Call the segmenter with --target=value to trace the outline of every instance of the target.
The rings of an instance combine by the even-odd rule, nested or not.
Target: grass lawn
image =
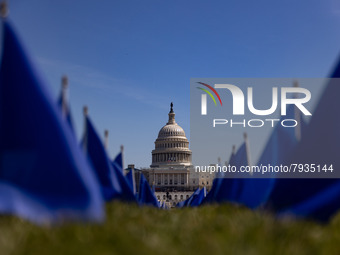
[[[115,202],[107,205],[107,220],[101,224],[69,224],[51,227],[40,227],[15,217],[0,216],[0,255],[15,254],[92,254],[206,254],[211,255],[220,254],[340,254],[340,213],[327,224],[304,220],[275,219],[272,215],[226,204],[220,205],[203,206],[198,208],[191,208],[167,210],[160,210],[146,207],[140,208],[134,205]]]

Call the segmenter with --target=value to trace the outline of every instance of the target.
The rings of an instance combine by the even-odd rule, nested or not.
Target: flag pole
[[[1,2],[0,5],[0,14],[2,18],[6,18],[7,17],[9,13],[7,0],[5,0]]]
[[[124,156],[123,152],[124,150],[124,146],[122,145],[120,146],[122,161],[122,169],[124,173],[124,159],[123,154]]]
[[[67,96],[68,82],[68,78],[65,74],[64,77],[63,75],[61,79],[62,93],[62,110],[63,116],[66,116],[67,112]]]
[[[107,151],[108,147],[108,140],[109,132],[110,131],[106,130],[104,132],[104,147]]]
[[[221,158],[219,156],[217,159],[219,165],[221,166]]]
[[[87,141],[88,143],[87,139],[88,135],[87,134],[87,125],[86,121],[88,113],[88,107],[86,106],[83,107],[84,124],[84,133],[83,148],[84,152],[88,151],[87,150]]]
[[[83,112],[85,119],[87,117],[88,113],[88,108],[89,107],[85,106],[83,108]]]

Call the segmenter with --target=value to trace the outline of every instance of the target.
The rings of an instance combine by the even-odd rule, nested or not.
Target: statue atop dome
[[[172,101],[170,105],[171,109],[170,107],[170,113],[171,113],[175,112],[173,110],[173,103]]]

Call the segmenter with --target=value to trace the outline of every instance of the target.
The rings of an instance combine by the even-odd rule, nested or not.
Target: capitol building
[[[152,162],[149,168],[135,169],[135,172],[141,172],[147,179],[150,185],[154,187],[156,196],[160,202],[165,201],[170,206],[176,205],[177,203],[186,199],[199,187],[205,186],[209,191],[213,181],[213,176],[209,175],[196,173],[192,164],[192,153],[189,147],[189,142],[182,127],[177,124],[175,118],[175,113],[173,109],[173,103],[171,103],[168,115],[168,122],[160,130],[157,138],[155,142],[155,147],[152,151]],[[133,165],[129,165],[128,170],[135,167]]]

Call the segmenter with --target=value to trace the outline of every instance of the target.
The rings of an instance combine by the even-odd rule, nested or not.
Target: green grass
[[[107,206],[107,220],[101,224],[69,224],[51,227],[40,227],[15,217],[0,216],[0,255],[13,254],[103,254],[205,254],[209,255],[218,254],[340,254],[340,214],[336,216],[327,224],[321,224],[313,221],[297,220],[277,220],[272,215],[229,205],[214,205],[197,208],[174,209],[168,211],[145,207],[141,209],[135,205],[114,202]]]

